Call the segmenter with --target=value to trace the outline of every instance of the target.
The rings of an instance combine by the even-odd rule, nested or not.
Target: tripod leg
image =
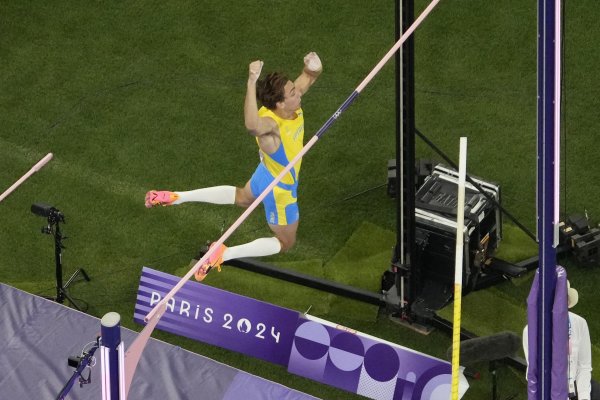
[[[75,301],[67,292],[64,288],[61,288],[60,290],[64,298],[66,298],[71,304],[71,305],[79,311],[83,311],[82,309]]]
[[[71,283],[81,274],[86,281],[90,281],[90,279],[86,272],[81,268],[77,270],[76,270],[66,283],[64,286],[64,288],[68,288]]]
[[[78,271],[80,271],[86,281],[90,281],[90,279],[88,275],[83,268],[79,268]]]

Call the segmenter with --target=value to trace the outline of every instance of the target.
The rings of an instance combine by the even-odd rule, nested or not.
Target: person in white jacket
[[[569,357],[568,370],[569,398],[580,400],[600,400],[600,386],[597,381],[592,380],[592,367],[591,344],[588,326],[586,320],[582,317],[570,311],[569,312]],[[578,301],[578,291],[570,287],[569,281],[567,281],[568,291],[568,307],[570,309],[576,305]],[[523,332],[523,345],[526,360],[528,356],[528,329],[526,325]]]

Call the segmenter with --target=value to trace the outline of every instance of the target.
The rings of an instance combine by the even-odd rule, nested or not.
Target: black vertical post
[[[417,298],[421,291],[421,278],[420,267],[416,261],[415,246],[415,118],[414,95],[414,35],[411,35],[396,54],[395,63],[396,97],[396,151],[397,223],[397,232],[394,259],[396,267],[396,287],[400,301],[402,317],[407,318],[412,302]],[[396,13],[395,36],[398,41],[401,36],[414,21],[414,0],[397,0],[395,5]],[[401,297],[402,279],[404,277],[404,298]]]
[[[420,265],[417,259],[416,249],[415,218],[415,142],[415,90],[414,67],[414,33],[408,39],[402,49],[403,81],[403,154],[404,172],[403,176],[404,184],[404,228],[405,258],[410,269],[409,288],[409,300],[410,304],[421,294],[422,286]],[[414,0],[404,0],[402,18],[403,16],[403,32],[414,23]]]
[[[55,262],[56,266],[55,270],[57,287],[56,288],[57,292],[56,301],[61,304],[64,302],[65,297],[63,291],[62,268],[62,234],[60,230],[60,224],[57,218],[56,227],[54,235],[55,247]]]

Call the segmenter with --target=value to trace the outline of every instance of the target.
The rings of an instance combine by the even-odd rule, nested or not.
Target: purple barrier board
[[[298,323],[287,371],[373,399],[449,399],[451,384],[451,363],[345,328],[340,329],[329,322],[307,315],[307,319],[301,318]],[[469,385],[462,375],[460,386],[462,395]]]
[[[291,373],[374,399],[385,400],[402,400],[449,399],[451,384],[451,363],[345,328],[340,328],[327,321],[309,316],[301,316],[298,312],[208,286],[189,280],[167,305],[167,310],[157,325],[159,329],[231,350],[284,366]],[[178,277],[144,267],[139,286],[134,316],[134,321],[144,325],[144,316],[180,281]],[[468,386],[465,378],[461,376],[461,396]]]
[[[238,352],[280,365],[287,366],[291,346],[296,328],[299,314],[293,311],[195,282],[189,280],[167,304],[167,310],[158,323],[157,328],[169,332]],[[144,318],[153,307],[179,282],[181,278],[144,267],[139,285],[133,321],[145,325]]]

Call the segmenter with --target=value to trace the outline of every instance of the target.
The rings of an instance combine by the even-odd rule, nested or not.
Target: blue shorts
[[[297,202],[297,192],[298,182],[292,185],[286,184],[279,182],[273,189],[262,201],[265,211],[267,222],[273,225],[289,225],[299,220],[299,210]],[[259,196],[264,190],[274,179],[274,178],[264,165],[260,162],[254,173],[250,180],[250,188],[255,198]]]

